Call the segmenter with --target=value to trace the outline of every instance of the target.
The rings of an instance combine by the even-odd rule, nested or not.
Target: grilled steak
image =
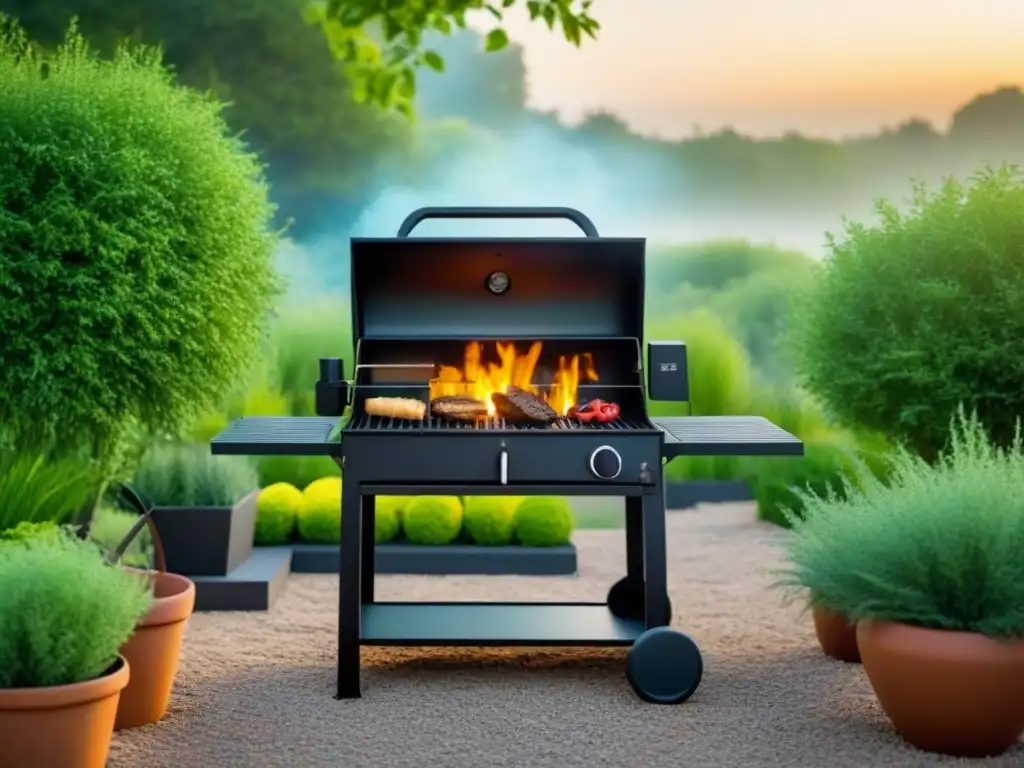
[[[547,424],[556,421],[560,416],[542,399],[524,390],[514,386],[509,386],[504,394],[492,394],[492,400],[498,413],[507,421],[515,423],[531,422]]]
[[[445,396],[430,400],[430,411],[431,415],[451,420],[472,422],[487,417],[487,407],[485,403],[467,396]]]

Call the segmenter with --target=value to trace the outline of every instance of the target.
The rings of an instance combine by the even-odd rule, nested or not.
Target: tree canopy
[[[416,71],[420,66],[443,72],[446,63],[439,52],[425,44],[430,31],[448,36],[455,28],[467,28],[467,16],[475,12],[487,12],[498,23],[485,36],[485,51],[503,50],[509,43],[508,35],[501,25],[507,10],[516,6],[525,6],[531,20],[544,22],[550,30],[560,29],[568,43],[579,47],[585,38],[595,38],[600,23],[589,13],[594,0],[423,0],[413,3],[395,3],[388,0],[329,0],[311,7],[307,17],[321,25],[331,44],[332,49],[347,66],[354,85],[356,100],[394,108],[406,114],[412,113],[416,91]]]

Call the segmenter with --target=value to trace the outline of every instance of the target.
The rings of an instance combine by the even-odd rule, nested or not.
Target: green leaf
[[[499,21],[503,21],[503,15],[500,9],[492,5],[488,5],[486,10]]]
[[[404,67],[400,72],[398,81],[397,92],[399,97],[404,100],[410,100],[414,97],[416,89],[416,72],[410,67]]]
[[[542,4],[539,0],[529,0],[526,5],[529,15],[530,20],[532,21],[537,19],[541,12]]]
[[[390,15],[383,16],[383,26],[385,41],[390,42],[402,34],[403,30],[402,27],[394,17]]]
[[[555,7],[551,5],[545,5],[541,11],[541,15],[549,30],[553,29],[556,19],[556,15],[557,13]]]
[[[445,63],[442,57],[435,51],[426,51],[423,55],[423,63],[431,69],[437,72],[444,72],[445,68]]]
[[[582,42],[582,35],[581,26],[577,18],[570,13],[564,13],[561,20],[564,34],[567,41],[578,47]]]
[[[506,32],[502,28],[497,28],[490,31],[487,35],[485,43],[485,51],[490,52],[494,52],[499,51],[507,47],[509,40]]]
[[[511,7],[515,4],[516,0],[502,0],[502,8],[507,8]]]

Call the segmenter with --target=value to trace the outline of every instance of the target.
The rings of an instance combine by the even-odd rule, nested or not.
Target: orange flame
[[[509,386],[515,386],[541,397],[559,414],[566,415],[571,407],[577,404],[578,387],[581,381],[593,382],[599,380],[591,354],[560,356],[551,387],[544,392],[533,386],[533,378],[542,349],[542,342],[534,342],[525,354],[519,354],[514,343],[496,342],[499,363],[483,363],[483,343],[472,342],[466,345],[462,370],[453,366],[440,366],[437,377],[430,381],[430,398],[455,395],[468,396],[487,404],[489,414],[495,414],[495,407],[491,399],[492,394],[506,392]]]

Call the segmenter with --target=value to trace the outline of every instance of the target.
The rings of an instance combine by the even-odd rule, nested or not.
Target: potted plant
[[[255,530],[258,489],[258,478],[253,464],[247,458],[213,456],[202,446],[160,442],[149,449],[131,484],[153,505],[152,518],[163,544],[167,567],[171,572],[187,576],[225,576],[251,557]]]
[[[857,622],[857,641],[864,669],[883,709],[905,740],[922,749],[959,756],[981,756],[1001,753],[1016,743],[1024,728],[1024,556],[1024,452],[1019,439],[1006,450],[992,445],[978,419],[960,414],[952,431],[950,448],[931,464],[904,451],[894,455],[888,485],[868,476],[860,487],[848,485],[845,496],[805,497],[805,519],[794,518],[792,536],[787,542],[789,563],[781,584],[810,593],[811,600]]]
[[[63,768],[104,768],[120,696],[129,680],[129,664],[117,652],[151,605],[152,597],[146,582],[119,568],[109,568],[99,547],[54,527],[45,534],[0,542],[0,683],[0,741],[5,766],[59,766]]]
[[[120,651],[134,672],[121,696],[117,711],[116,730],[131,728],[159,721],[166,714],[177,670],[186,623],[194,608],[196,591],[194,583],[184,576],[168,572],[161,535],[153,520],[154,508],[145,502],[131,486],[121,485],[121,493],[125,501],[139,513],[139,517],[111,555],[112,562],[119,562],[143,527],[148,527],[151,533],[156,570],[125,569],[146,578],[154,597],[150,607]]]
[[[851,485],[859,485],[870,471],[849,446],[844,445],[834,437],[807,444],[805,458],[777,460],[770,462],[751,462],[750,472],[760,520],[787,527],[805,515],[805,500],[812,495],[819,498],[833,495],[841,499]],[[856,623],[826,605],[819,595],[812,595],[810,602],[814,630],[822,650],[827,656],[847,663],[860,663],[860,658],[856,636]]]

